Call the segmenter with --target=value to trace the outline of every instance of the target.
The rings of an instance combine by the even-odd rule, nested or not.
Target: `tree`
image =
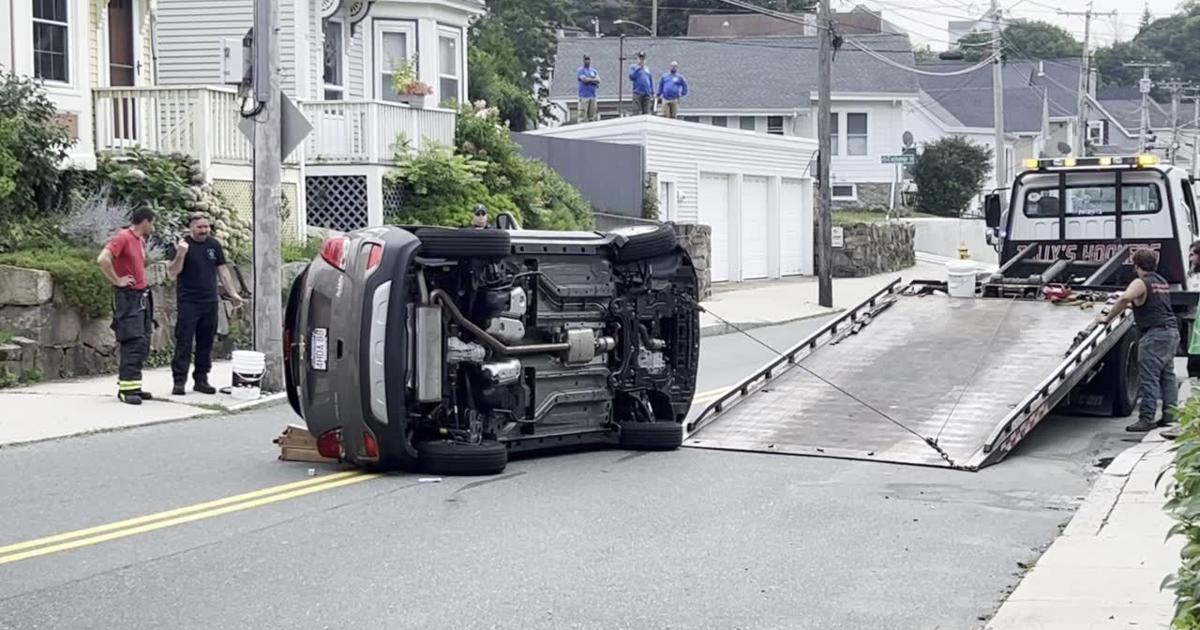
[[[520,69],[521,63],[515,45],[498,20],[484,20],[471,27],[468,49],[469,78],[468,89],[469,99],[473,101],[483,101],[496,107],[511,129],[515,131],[524,131],[537,123],[539,118],[539,106],[532,90],[528,89]]]
[[[925,144],[912,167],[912,175],[917,188],[916,205],[918,210],[934,215],[957,217],[982,189],[991,165],[992,151],[989,147],[977,145],[963,137],[953,136]]]
[[[1150,11],[1148,1],[1144,5],[1144,10],[1139,23],[1139,33],[1143,32],[1149,27],[1153,20],[1153,17]]]
[[[1011,23],[1002,30],[1003,49],[1010,58],[1037,59],[1049,59],[1081,56],[1083,46],[1068,32],[1059,26],[1042,21],[1017,20]],[[990,44],[992,37],[991,31],[976,31],[967,35],[960,40],[958,45],[967,61],[978,61],[990,54]]]
[[[4,172],[0,186],[7,191],[0,200],[0,224],[17,217],[49,213],[52,209],[62,161],[67,155],[67,149],[74,144],[63,124],[58,120],[58,111],[41,84],[31,79],[11,73],[0,73],[0,121],[4,122],[3,132],[0,136],[0,152]]]
[[[1158,84],[1171,77],[1190,77],[1200,73],[1200,39],[1194,35],[1200,30],[1200,2],[1191,0],[1182,5],[1180,11],[1170,16],[1151,20],[1143,25],[1139,32],[1131,41],[1118,43],[1098,49],[1094,55],[1102,84],[1106,86],[1134,86],[1143,74],[1140,68],[1124,68],[1124,62],[1171,63],[1171,68],[1151,68],[1151,78]]]
[[[1123,66],[1127,62],[1162,63],[1166,61],[1157,51],[1135,40],[1127,42],[1120,42],[1095,50],[1094,63],[1101,85],[1108,87],[1117,86],[1135,86],[1142,77],[1142,69]],[[1165,79],[1170,71],[1165,68],[1150,68],[1151,78],[1155,80]]]

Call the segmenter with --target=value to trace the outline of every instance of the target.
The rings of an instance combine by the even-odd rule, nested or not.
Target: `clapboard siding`
[[[215,85],[220,83],[220,40],[224,38],[242,38],[253,25],[253,4],[251,0],[158,0],[159,80],[160,85]],[[296,94],[296,8],[294,2],[282,2],[279,8],[280,30],[279,34],[281,87],[292,96]]]

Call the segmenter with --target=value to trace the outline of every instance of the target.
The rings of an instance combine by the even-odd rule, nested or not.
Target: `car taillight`
[[[319,454],[324,457],[340,460],[342,459],[341,429],[334,429],[324,433],[317,438],[317,449]]]
[[[363,431],[363,443],[365,456],[369,458],[379,458],[379,449],[375,437],[368,431]]]
[[[383,252],[383,248],[381,245],[372,243],[367,246],[369,249],[366,266],[366,273],[370,273],[379,266],[382,260]]]
[[[346,266],[348,251],[349,238],[345,236],[333,236],[326,240],[323,245],[321,251],[321,257],[329,264],[344,272]]]

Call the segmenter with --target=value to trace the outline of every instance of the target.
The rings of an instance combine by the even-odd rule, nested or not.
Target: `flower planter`
[[[426,104],[427,95],[421,94],[412,95],[400,94],[400,101],[409,105],[414,108],[425,108]]]

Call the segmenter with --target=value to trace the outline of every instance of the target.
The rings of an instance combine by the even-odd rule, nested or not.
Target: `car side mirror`
[[[996,193],[991,193],[985,196],[984,205],[985,223],[988,228],[996,228],[1000,227],[1002,213],[1000,195]]]

